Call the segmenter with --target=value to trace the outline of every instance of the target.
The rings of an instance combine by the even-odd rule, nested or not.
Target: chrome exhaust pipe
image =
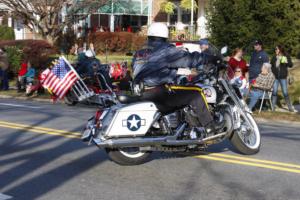
[[[93,139],[93,140],[98,147],[101,148],[112,148],[131,147],[144,147],[148,146],[161,145],[165,143],[166,141],[166,137],[162,137],[160,138],[134,138],[130,139],[126,138],[116,139],[111,139],[103,141],[102,141],[99,139]]]
[[[130,147],[142,147],[149,146],[162,145],[166,144],[166,141],[169,140],[176,140],[178,137],[184,130],[186,126],[186,123],[184,123],[176,129],[175,133],[173,136],[169,136],[153,138],[129,138],[111,139],[103,141],[102,140],[98,138],[94,138],[93,141],[98,147],[103,148],[107,148]]]
[[[99,139],[93,139],[94,143],[100,148],[112,148],[133,147],[137,147],[158,146],[163,146],[161,145],[174,146],[195,145],[201,145],[206,143],[210,141],[227,135],[228,133],[229,132],[224,132],[217,134],[213,136],[198,140],[177,140],[177,136],[175,139],[176,134],[178,137],[179,133],[177,131],[174,136],[170,136],[155,138],[129,138],[111,139],[103,141]],[[185,129],[181,126],[179,130],[183,131]]]
[[[191,145],[199,145],[206,144],[208,142],[213,140],[227,135],[228,134],[227,130],[226,132],[224,132],[217,134],[213,136],[208,137],[203,139],[197,140],[168,140],[166,141],[167,145],[174,146]]]

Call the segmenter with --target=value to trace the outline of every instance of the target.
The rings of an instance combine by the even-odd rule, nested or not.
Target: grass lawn
[[[289,86],[288,91],[293,103],[296,104],[300,104],[300,60],[298,60],[294,62],[294,66],[290,71],[290,75],[292,75],[293,76],[295,81],[294,82],[293,84]]]
[[[262,118],[270,120],[282,120],[287,121],[300,122],[300,115],[297,113],[281,112],[272,112],[268,111],[270,112],[261,112],[259,115],[258,112],[254,112],[254,114],[253,114],[255,118]]]
[[[11,89],[7,91],[0,91],[0,95],[6,95],[14,97],[27,97],[25,94],[25,92],[17,92],[17,90],[15,89]],[[28,97],[29,98],[34,98],[36,97],[45,99],[49,99],[51,98],[49,93],[45,90],[46,91],[42,94],[36,95],[38,94],[33,94],[33,95]],[[9,82],[10,89],[11,88],[17,88],[16,85],[16,79],[14,79]]]
[[[133,56],[122,55],[114,54],[108,54],[107,56],[105,55],[97,55],[97,58],[100,59],[101,63],[107,63],[120,62],[127,61],[129,65],[130,63],[131,65],[132,58]],[[65,55],[66,58],[71,62],[75,62],[77,58],[77,56],[71,55]],[[55,56],[58,57],[58,56],[59,55]]]

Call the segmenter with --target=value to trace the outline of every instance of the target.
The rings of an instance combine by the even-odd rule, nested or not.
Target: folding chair
[[[272,111],[273,109],[274,104],[273,106],[272,102],[272,90],[263,90],[263,96],[259,99],[261,99],[261,103],[259,111],[259,113],[261,112],[263,104],[265,100],[269,100]]]

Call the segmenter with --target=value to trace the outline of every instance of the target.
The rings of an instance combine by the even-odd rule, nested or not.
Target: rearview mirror
[[[225,45],[221,50],[221,54],[223,55],[227,53],[228,49],[227,45],[226,47]]]

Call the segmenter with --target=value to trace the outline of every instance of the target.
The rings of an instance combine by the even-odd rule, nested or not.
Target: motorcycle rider
[[[201,51],[201,53],[203,53],[212,54],[208,51],[210,51],[209,46],[210,48],[209,43],[210,42],[206,39],[200,39],[199,43]]]
[[[223,121],[216,121],[209,110],[207,102],[201,88],[194,86],[184,86],[174,85],[175,80],[178,68],[185,68],[189,69],[205,62],[203,58],[204,54],[197,52],[190,53],[181,49],[178,49],[167,41],[169,34],[168,28],[165,24],[156,22],[151,24],[148,30],[148,39],[147,46],[135,53],[132,64],[133,70],[134,86],[144,85],[140,89],[140,99],[154,102],[160,111],[164,114],[170,113],[177,109],[181,109],[189,105],[192,109],[196,116],[197,120],[196,127],[204,127],[209,135],[221,130],[224,125]]]
[[[104,81],[106,81],[107,85],[111,88],[113,87],[109,75],[107,71],[101,64],[100,60],[95,57],[95,53],[91,50],[87,50],[84,55],[84,57],[81,57],[77,64],[77,71],[79,74],[88,78],[90,78],[90,80],[95,81],[95,77],[99,79],[101,86],[101,88],[105,90],[108,89]]]

